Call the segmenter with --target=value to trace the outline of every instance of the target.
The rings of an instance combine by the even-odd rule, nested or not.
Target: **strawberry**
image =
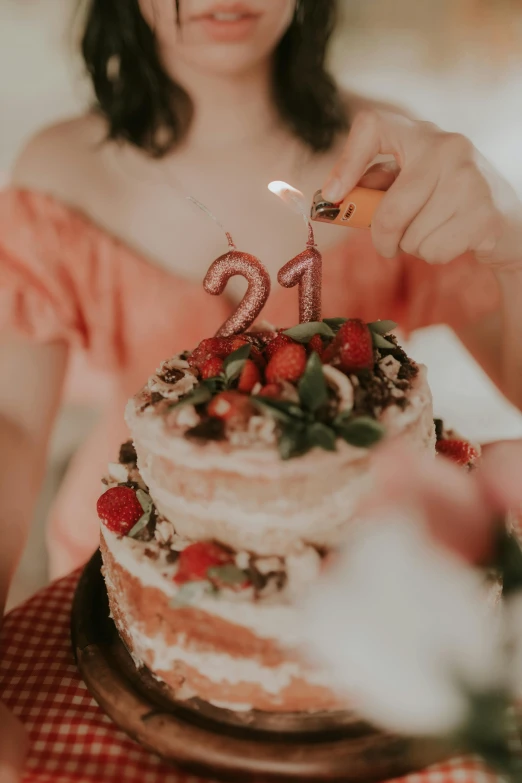
[[[266,374],[266,379],[268,384],[276,383],[282,381],[296,382],[303,374],[305,370],[307,361],[307,355],[306,350],[302,345],[295,343],[284,345],[272,356],[267,367]]]
[[[259,369],[255,362],[249,359],[247,359],[240,376],[238,384],[238,391],[243,393],[250,394],[254,388],[261,380],[261,374]]]
[[[253,412],[252,404],[249,399],[237,391],[224,391],[215,396],[210,402],[207,409],[208,415],[230,423],[243,424],[249,419]]]
[[[450,459],[457,463],[458,465],[465,466],[473,464],[480,457],[478,450],[469,443],[465,441],[456,439],[438,440],[436,446],[437,453]]]
[[[280,333],[274,339],[267,343],[264,351],[267,361],[270,361],[276,352],[282,347],[286,345],[294,344],[294,342],[291,338],[286,335]]]
[[[98,499],[97,506],[97,512],[99,517],[104,523],[107,528],[118,535],[124,536],[128,534],[142,516],[144,512],[135,491],[129,487],[117,486],[109,489]]]
[[[201,541],[190,545],[185,549],[181,551],[178,561],[178,570],[173,580],[178,584],[182,584],[191,581],[197,581],[206,580],[208,570],[213,567],[231,564],[234,560],[232,554],[217,544],[206,541]]]
[[[221,374],[223,370],[224,364],[223,359],[216,357],[207,359],[201,366],[200,369],[200,375],[203,380],[215,377]]]
[[[281,395],[282,390],[280,385],[275,383],[271,383],[273,384],[268,384],[263,387],[259,393],[260,396],[269,398],[278,399]]]
[[[323,340],[320,335],[316,333],[311,339],[308,344],[307,348],[309,353],[316,352],[321,358],[324,348]]]
[[[233,338],[231,342],[231,352],[239,349],[244,345],[250,344],[250,349],[249,358],[256,364],[260,371],[264,370],[266,363],[261,351],[254,345],[251,339],[248,339],[248,335],[241,335]]]
[[[200,368],[208,359],[215,358],[219,358],[223,359],[227,357],[231,351],[231,342],[226,338],[218,338],[214,337],[203,340],[187,359],[191,367]]]
[[[365,369],[372,369],[374,365],[374,359],[372,335],[368,326],[362,320],[356,319],[350,319],[341,326],[334,340],[335,351],[339,361],[339,368],[346,372],[355,372]]]

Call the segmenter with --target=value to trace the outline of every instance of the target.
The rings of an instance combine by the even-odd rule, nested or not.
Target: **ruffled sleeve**
[[[110,291],[110,269],[102,269],[98,235],[91,231],[88,224],[82,216],[49,196],[40,193],[11,189],[0,191],[0,329],[15,330],[39,342],[64,341],[73,348],[88,351],[94,366],[104,368],[117,361],[114,308]]]

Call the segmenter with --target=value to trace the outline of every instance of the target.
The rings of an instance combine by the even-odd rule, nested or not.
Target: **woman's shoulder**
[[[12,188],[46,194],[71,206],[82,206],[81,193],[86,189],[89,181],[96,176],[102,143],[107,133],[103,118],[95,114],[89,113],[58,122],[42,129],[28,140],[19,154],[12,171],[11,182]]]

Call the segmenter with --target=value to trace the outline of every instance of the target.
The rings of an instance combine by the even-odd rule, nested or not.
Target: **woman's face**
[[[180,0],[180,25],[177,24],[175,0],[139,0],[140,8],[145,19],[153,30],[163,53],[175,67],[176,63],[212,73],[238,75],[252,68],[271,54],[291,23],[295,10],[296,0]]]

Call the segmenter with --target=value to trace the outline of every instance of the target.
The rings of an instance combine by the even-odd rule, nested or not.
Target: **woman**
[[[205,203],[232,233],[238,246],[262,258],[274,278],[276,271],[305,245],[302,222],[288,214],[266,190],[272,179],[286,179],[309,195],[325,182],[325,195],[337,201],[357,183],[378,153],[391,154],[398,165],[374,167],[362,182],[385,189],[394,183],[375,218],[372,234],[320,226],[316,235],[324,255],[324,309],[327,314],[396,319],[407,331],[439,321],[450,324],[513,402],[522,403],[522,355],[518,339],[522,308],[522,222],[520,205],[509,186],[485,164],[468,140],[342,96],[325,71],[325,56],[335,17],[335,0],[183,0],[178,11],[171,0],[90,0],[82,49],[98,100],[96,111],[40,132],[20,155],[11,188],[0,197],[0,256],[4,327],[0,351],[0,439],[9,458],[1,478],[3,542],[0,569],[7,582],[18,557],[44,468],[48,438],[59,405],[69,357],[80,350],[104,380],[105,417],[73,463],[53,513],[49,549],[54,577],[83,563],[98,543],[94,508],[100,477],[125,435],[123,404],[162,358],[213,333],[241,294],[233,285],[219,300],[207,296],[200,285],[207,267],[225,249],[221,230],[185,198],[190,195]],[[263,316],[278,324],[297,320],[296,294],[275,287]],[[449,266],[439,265],[467,253]]]

